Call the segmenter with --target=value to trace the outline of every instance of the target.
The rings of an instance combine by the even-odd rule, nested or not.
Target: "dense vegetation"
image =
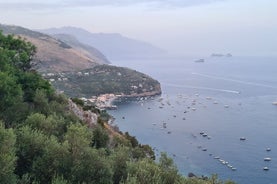
[[[89,128],[68,110],[68,100],[63,96],[57,95],[49,83],[41,78],[36,72],[31,70],[31,65],[32,57],[35,52],[35,47],[31,44],[11,36],[5,36],[0,32],[0,184],[11,184],[15,183],[24,184],[36,184],[40,183],[63,184],[78,183],[87,184],[89,183],[102,184],[160,184],[187,183],[196,184],[223,183],[214,176],[210,178],[195,179],[188,179],[181,176],[174,165],[172,160],[162,153],[158,163],[154,161],[154,155],[152,149],[148,146],[140,145],[135,138],[127,133],[115,135],[108,134],[108,132],[101,123],[93,128]],[[233,183],[229,181],[225,183]]]
[[[106,94],[107,93],[119,94],[132,95],[136,96],[139,94],[145,94],[148,92],[154,92],[156,95],[161,93],[160,85],[159,82],[146,75],[136,71],[127,68],[108,65],[97,65],[92,68],[79,71],[80,72],[63,72],[61,77],[61,75],[57,74],[54,76],[46,76],[46,78],[53,79],[56,81],[52,82],[55,87],[66,94],[72,97],[90,97],[94,95]],[[66,78],[68,80],[61,80],[61,78]]]

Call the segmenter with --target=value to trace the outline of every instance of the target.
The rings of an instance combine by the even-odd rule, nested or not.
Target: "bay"
[[[128,132],[133,135],[143,144],[149,144],[154,148],[158,158],[160,152],[165,152],[173,158],[181,173],[185,176],[190,172],[200,175],[209,175],[217,173],[221,179],[231,179],[242,184],[252,183],[257,184],[265,184],[276,183],[277,179],[277,140],[275,136],[277,132],[277,107],[271,103],[277,100],[277,59],[273,57],[221,57],[217,58],[211,57],[204,58],[206,62],[200,63],[193,62],[201,57],[189,57],[185,58],[168,58],[156,60],[144,60],[112,61],[117,65],[129,67],[145,73],[160,81],[163,92],[161,96],[144,100],[134,101],[125,101],[117,104],[119,109],[108,112],[116,118],[114,123],[118,125],[121,131]],[[213,157],[219,157],[229,164],[224,164]],[[273,160],[267,162],[263,161],[265,157],[269,157]],[[204,138],[199,132],[203,132],[208,135]],[[264,171],[263,167],[268,167],[270,171]],[[270,152],[266,151],[268,147],[272,148]],[[239,139],[245,137],[245,142]],[[237,170],[232,170],[231,166]]]

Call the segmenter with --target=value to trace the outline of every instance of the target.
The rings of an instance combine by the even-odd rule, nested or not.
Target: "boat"
[[[234,167],[232,165],[228,164],[227,167],[232,169]]]
[[[203,148],[202,151],[207,151],[207,148]]]
[[[273,105],[277,105],[277,100],[276,102],[272,102]]]
[[[266,151],[269,151],[267,152],[271,151],[271,148],[267,148]]]
[[[232,167],[232,171],[236,171],[237,169],[234,167]]]
[[[208,135],[205,133],[202,134],[203,137],[207,137]]]
[[[267,167],[263,167],[263,170],[268,171],[270,169]]]
[[[271,158],[270,157],[266,157],[265,159],[264,157],[264,161],[271,161]]]
[[[229,108],[229,105],[224,105],[225,108]]]
[[[240,140],[243,141],[247,139],[245,137],[241,137]]]
[[[215,156],[214,159],[220,159],[220,157],[219,156]]]

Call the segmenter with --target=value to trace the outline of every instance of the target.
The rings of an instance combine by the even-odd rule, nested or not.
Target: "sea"
[[[244,57],[234,56],[232,57],[187,57],[156,59],[120,60],[113,61],[113,64],[131,68],[144,73],[156,79],[161,83],[162,95],[157,97],[121,101],[117,102],[118,109],[109,111],[116,120],[112,123],[117,125],[122,132],[128,132],[139,140],[143,144],[148,144],[154,148],[158,160],[160,152],[165,152],[173,159],[181,174],[186,176],[191,172],[199,176],[210,176],[216,173],[221,180],[231,179],[239,184],[277,184],[277,106],[272,103],[277,101],[277,57]],[[203,58],[205,62],[194,62]],[[270,161],[263,160],[270,157]],[[264,170],[266,166],[268,170]]]

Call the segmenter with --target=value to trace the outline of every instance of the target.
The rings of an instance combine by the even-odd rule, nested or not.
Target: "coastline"
[[[98,108],[103,110],[107,109],[111,110],[113,109],[117,109],[117,107],[115,104],[116,101],[120,101],[122,99],[130,99],[146,97],[151,97],[155,96],[160,95],[162,94],[161,90],[155,90],[155,91],[140,93],[139,94],[135,93],[130,95],[120,94],[121,95],[111,94],[103,94],[96,97],[94,97],[90,99],[84,99],[96,104],[95,105],[98,107]]]

